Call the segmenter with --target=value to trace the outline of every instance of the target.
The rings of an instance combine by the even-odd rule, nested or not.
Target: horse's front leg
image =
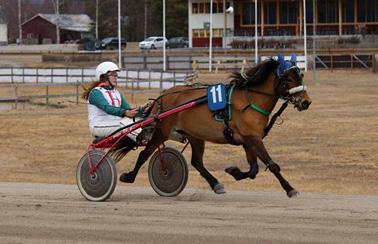
[[[250,147],[254,150],[257,156],[277,178],[282,186],[286,192],[288,197],[298,196],[298,193],[281,174],[279,165],[274,162],[269,155],[262,141],[262,138],[257,136],[250,136],[246,138]]]
[[[243,172],[237,167],[230,167],[225,169],[225,171],[236,179],[237,181],[248,178],[255,179],[258,173],[259,168],[258,167],[257,161],[257,157],[254,151],[250,145],[244,144],[243,147],[246,153],[248,164],[249,162],[250,167],[249,171],[245,172]]]

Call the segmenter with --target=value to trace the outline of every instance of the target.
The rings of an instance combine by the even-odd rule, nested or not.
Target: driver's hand
[[[131,117],[135,117],[138,113],[138,109],[136,108],[132,109],[130,109],[125,111],[124,116]]]

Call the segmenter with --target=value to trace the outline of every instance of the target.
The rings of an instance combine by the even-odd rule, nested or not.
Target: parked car
[[[117,37],[109,37],[101,40],[101,42],[97,43],[96,44],[96,49],[103,50],[114,50],[118,49],[119,42]],[[121,39],[121,49],[125,49],[127,46],[127,45],[126,41],[122,38]]]
[[[187,37],[174,37],[170,39],[169,40],[167,43],[167,48],[185,48],[189,47],[189,42]]]
[[[142,49],[152,49],[163,48],[163,44],[164,46],[167,42],[167,39],[164,37],[158,37],[154,36],[156,37],[149,37],[143,41],[139,43],[139,48]]]

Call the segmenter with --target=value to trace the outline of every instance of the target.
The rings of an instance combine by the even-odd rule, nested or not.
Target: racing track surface
[[[119,184],[110,201],[97,203],[86,201],[80,194],[75,185],[55,185],[12,183],[0,183],[0,243],[181,243],[334,243],[378,243],[378,196],[346,196],[326,194],[301,193],[299,197],[294,199],[287,198],[284,193],[230,191],[224,195],[216,195],[209,190],[186,189],[176,198],[165,198],[157,196],[151,188],[132,187]]]

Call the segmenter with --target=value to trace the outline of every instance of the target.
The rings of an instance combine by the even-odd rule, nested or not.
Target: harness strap
[[[251,108],[265,116],[269,116],[270,114],[270,113],[261,108],[257,105],[254,103],[249,103],[251,104],[247,104],[242,110],[243,111],[247,110],[245,109]]]
[[[280,108],[272,117],[268,125],[264,129],[264,134],[263,138],[265,138],[266,137],[273,126],[277,118],[281,115],[288,105],[288,101],[286,101],[286,102],[282,104]]]
[[[265,116],[269,116],[270,114],[270,113],[261,108],[257,105],[255,103],[251,103],[250,106],[250,107],[260,113]]]

